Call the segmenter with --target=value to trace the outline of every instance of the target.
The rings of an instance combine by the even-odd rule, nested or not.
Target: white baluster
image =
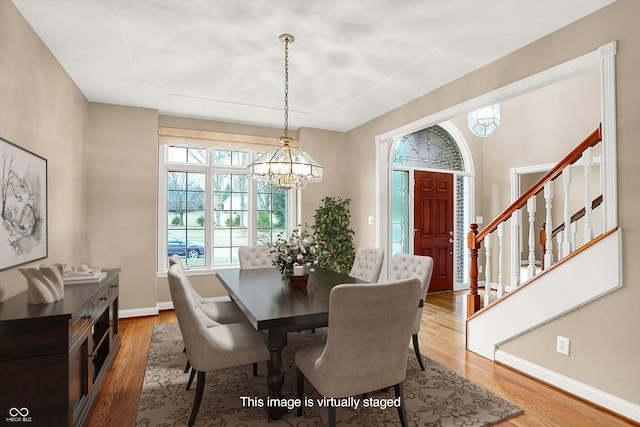
[[[591,185],[590,181],[591,175],[591,170],[593,163],[593,148],[591,146],[583,152],[582,159],[584,169],[585,185],[585,211],[584,234],[583,238],[585,244],[593,239],[594,235],[592,219],[592,212]]]
[[[512,289],[514,289],[520,285],[521,254],[522,250],[521,239],[521,233],[522,213],[520,208],[512,214],[511,220],[512,230],[511,234],[512,248]]]
[[[529,217],[529,234],[528,239],[529,249],[528,280],[534,277],[536,273],[535,256],[535,248],[536,244],[535,233],[535,225],[536,203],[536,199],[535,195],[527,201],[527,210]]]
[[[562,243],[562,254],[564,258],[572,252],[571,247],[572,238],[571,227],[571,215],[570,198],[572,178],[571,167],[569,166],[564,169],[562,175],[563,179],[564,197],[564,237]]]
[[[498,270],[498,275],[497,296],[498,298],[502,297],[505,293],[504,276],[504,271],[503,258],[504,260],[503,242],[505,226],[504,221],[498,225],[497,230],[499,251]]]
[[[486,262],[485,267],[485,284],[484,307],[488,306],[490,303],[491,277],[491,260],[492,238],[492,234],[488,234],[484,239],[485,247],[485,258]]]
[[[575,222],[571,224],[572,239],[571,242],[571,252],[575,251],[576,247],[577,239],[577,223]]]
[[[548,268],[552,266],[554,262],[552,232],[553,234],[552,216],[552,212],[553,188],[553,184],[554,183],[550,182],[545,185],[544,189],[544,193],[546,213],[546,232],[547,238],[545,244],[545,268]]]
[[[557,233],[558,258],[557,256],[558,260],[561,260],[565,255],[563,251],[563,242],[564,230],[562,230]]]

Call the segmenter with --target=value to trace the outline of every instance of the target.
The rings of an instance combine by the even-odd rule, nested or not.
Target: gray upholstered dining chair
[[[384,250],[375,248],[363,247],[358,247],[356,251],[354,262],[349,275],[353,277],[373,283],[378,282],[384,259]]]
[[[209,371],[265,361],[269,359],[269,353],[266,346],[263,333],[257,331],[248,323],[238,323],[207,327],[198,313],[198,303],[194,298],[189,288],[190,286],[182,269],[177,265],[172,265],[168,271],[169,286],[179,326],[184,340],[188,358],[192,366],[197,372],[197,385],[195,398],[188,424],[190,427],[194,424],[204,392],[206,372]]]
[[[416,278],[420,280],[421,284],[420,296],[416,303],[417,309],[412,330],[412,335],[413,345],[416,357],[420,366],[423,371],[425,370],[419,347],[418,334],[420,330],[422,321],[422,316],[424,308],[424,300],[426,297],[431,279],[433,267],[433,259],[428,256],[423,256],[400,253],[396,253],[392,258],[388,278],[391,281],[412,278]]]
[[[420,281],[414,278],[381,284],[343,284],[335,287],[330,291],[328,330],[326,343],[320,343],[304,347],[297,352],[295,358],[297,369],[297,395],[303,401],[304,378],[308,380],[323,397],[343,398],[370,392],[393,386],[401,404],[398,409],[402,426],[407,425],[402,386],[407,370],[407,344],[415,316],[414,307],[420,293]],[[329,426],[335,426],[336,418],[335,407],[329,406]],[[298,416],[302,415],[302,406],[297,410]]]
[[[241,269],[268,268],[273,267],[273,255],[270,251],[270,246],[245,246],[238,249],[238,254],[240,266]]]
[[[195,299],[200,305],[201,309],[212,321],[223,324],[245,322],[249,321],[234,301],[208,301],[197,292],[190,282],[188,282],[190,291]],[[176,253],[169,258],[170,266],[177,264],[183,269],[183,265],[180,258]]]
[[[248,322],[247,318],[234,301],[208,301],[199,294],[192,285],[184,273],[183,265],[179,255],[175,254],[169,258],[170,269],[173,265],[177,265],[180,271],[185,277],[185,281],[192,296],[197,304],[196,312],[200,315],[203,323],[206,327],[210,327],[217,326],[221,324]],[[188,359],[184,371],[186,374],[191,369],[191,374],[186,387],[189,390],[195,374],[195,370],[191,368],[191,363]],[[257,372],[257,366],[254,366],[254,376]]]

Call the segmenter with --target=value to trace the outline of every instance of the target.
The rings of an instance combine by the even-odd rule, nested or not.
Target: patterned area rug
[[[483,426],[490,425],[522,413],[521,409],[423,356],[426,372],[420,371],[413,350],[409,348],[407,379],[404,383],[404,394],[409,426]],[[196,426],[268,426],[272,427],[289,426],[306,427],[327,425],[328,417],[326,407],[305,408],[303,416],[297,417],[294,409],[278,421],[267,422],[265,410],[257,405],[267,403],[266,362],[258,366],[258,376],[252,376],[252,366],[232,368],[207,373],[207,381],[201,406],[195,422]],[[184,390],[189,376],[183,372],[186,362],[181,334],[177,323],[156,324],[153,333],[138,412],[136,426],[183,426],[187,424],[195,394],[195,380],[190,390]],[[351,406],[337,409],[338,424],[353,426],[389,426],[400,425],[397,410],[393,405],[383,409],[383,403],[394,398],[393,389],[387,391],[368,394],[369,402],[380,404],[363,407],[363,400],[356,410]],[[289,342],[283,352],[285,375],[284,395],[288,398],[296,398],[294,356],[297,349],[304,345],[320,341],[326,337],[326,330],[319,329],[314,333],[307,331],[289,333]],[[322,398],[306,380],[305,397],[317,402]]]

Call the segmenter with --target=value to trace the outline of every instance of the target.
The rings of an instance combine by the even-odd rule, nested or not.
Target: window
[[[391,199],[392,203],[391,228],[392,255],[396,253],[410,253],[409,248],[410,239],[409,236],[410,221],[409,210],[409,198],[411,195],[409,189],[409,171],[392,170],[392,178]]]
[[[205,270],[238,264],[238,247],[250,245],[270,245],[280,232],[288,234],[294,221],[295,191],[272,190],[248,178],[246,174],[246,167],[259,153],[249,149],[237,150],[218,147],[201,148],[181,145],[160,145],[158,243],[158,270],[164,272],[167,268],[169,255],[178,254],[185,265],[198,269]]]

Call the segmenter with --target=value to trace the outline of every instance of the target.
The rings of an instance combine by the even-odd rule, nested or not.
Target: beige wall
[[[619,222],[623,230],[623,272],[624,288],[551,322],[504,345],[501,349],[553,371],[640,405],[637,382],[640,377],[640,366],[634,362],[640,352],[640,337],[636,325],[640,318],[635,302],[640,298],[640,264],[634,261],[632,249],[640,243],[640,232],[636,220],[640,202],[635,185],[640,179],[640,168],[636,167],[640,152],[634,125],[640,115],[640,83],[637,78],[637,71],[640,66],[640,32],[634,18],[640,15],[640,3],[632,0],[619,0],[608,7],[431,93],[427,94],[348,133],[349,148],[353,155],[365,152],[360,169],[354,169],[355,176],[351,194],[356,212],[365,212],[375,209],[375,201],[365,195],[375,192],[375,159],[369,155],[376,136],[582,55],[614,40],[618,40],[618,54],[616,59],[618,135]],[[504,170],[508,168],[505,157],[495,146],[482,143],[482,150],[482,184],[477,195],[486,223],[488,212],[497,212],[504,207],[501,202],[508,199],[508,188],[496,187],[490,179],[495,163]],[[555,341],[558,334],[571,338],[573,353],[569,358],[555,352]],[[579,141],[596,127],[589,121],[566,130],[576,133],[574,137],[564,136]],[[360,224],[356,230],[360,243],[369,244],[374,240],[363,231],[366,227]],[[556,140],[556,135],[543,128],[545,139]],[[499,173],[498,179],[508,181],[508,177]],[[495,191],[504,192],[504,196],[493,195]]]
[[[344,198],[348,197],[350,182],[353,178],[350,160],[344,154],[346,146],[346,134],[339,132],[334,132],[315,129],[300,129],[299,133],[301,149],[307,153],[323,166],[323,180],[319,183],[309,184],[299,193],[299,202],[301,219],[300,223],[303,227],[306,223],[312,226],[316,209],[321,206],[323,198],[330,196]]]
[[[120,267],[122,271],[120,277],[120,309],[131,309],[143,307],[156,307],[156,250],[158,142],[158,113],[154,110],[91,103],[90,108],[85,178],[88,187],[87,198],[86,262],[95,267]]]
[[[83,166],[86,152],[83,144],[87,133],[87,100],[15,8],[11,2],[3,0],[0,4],[0,136],[48,160],[48,258],[35,263],[77,263],[82,260],[85,248],[85,213],[84,196],[87,184],[83,178]],[[26,290],[26,280],[15,268],[0,273],[0,301]]]

